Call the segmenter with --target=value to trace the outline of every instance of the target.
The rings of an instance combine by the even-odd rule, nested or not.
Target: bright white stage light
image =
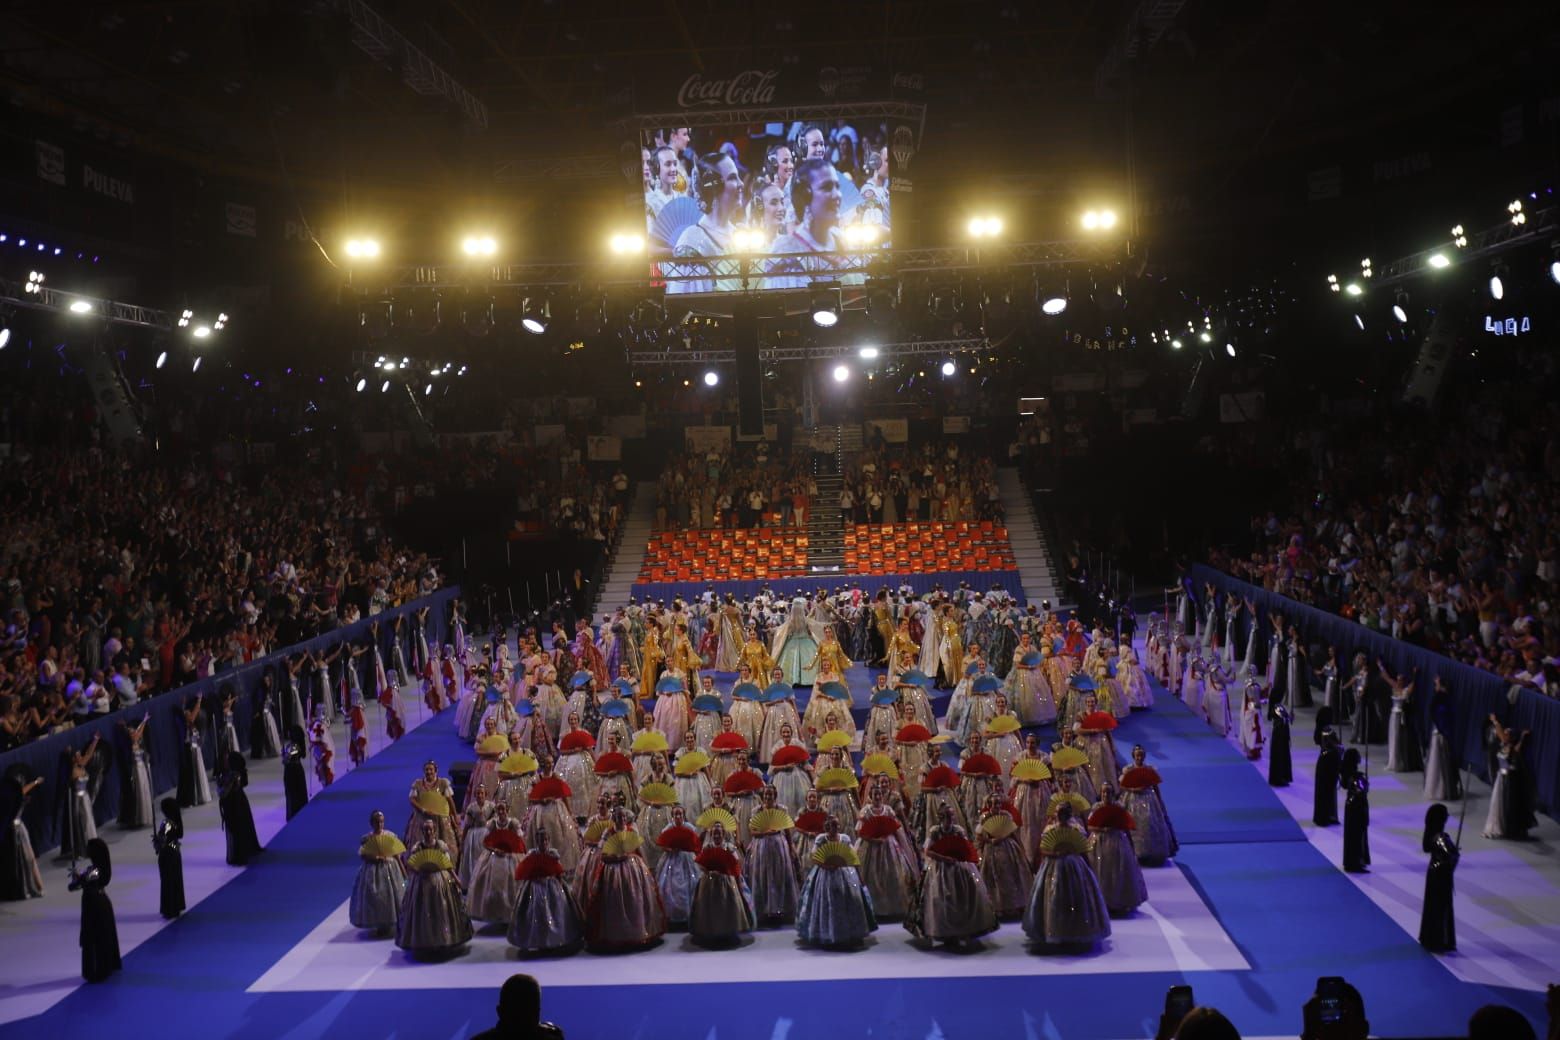
[[[389,380],[385,380],[381,386],[381,392],[383,393],[387,392],[391,384]]]
[[[356,392],[361,393],[366,389],[367,382],[365,377],[360,377],[355,385]]]
[[[1183,345],[1182,341],[1178,338],[1174,338],[1170,340],[1170,344],[1173,349],[1178,350],[1182,349]]]
[[[875,346],[864,346],[859,349],[858,354],[861,359],[866,360],[876,360],[879,356],[879,348]]]
[[[1066,310],[1068,303],[1067,299],[1062,296],[1055,296],[1045,299],[1042,303],[1042,312],[1049,316],[1054,316],[1059,315]]]
[[[165,364],[168,358],[168,352],[165,350],[160,352],[155,363],[155,368],[160,370]]]
[[[0,349],[4,349],[9,343],[11,336],[11,331],[9,327],[0,327]]]
[[[1408,316],[1404,308],[1399,304],[1394,304],[1392,308],[1393,316],[1401,323],[1407,324]]]
[[[197,325],[192,330],[192,334],[194,338],[201,339],[207,338],[212,334],[212,330],[209,326],[203,325]]]
[[[1441,253],[1434,253],[1428,259],[1428,263],[1432,268],[1439,269],[1443,269],[1449,266],[1451,262],[1447,256]]]
[[[643,236],[635,233],[614,233],[609,240],[609,248],[614,255],[623,256],[637,255],[644,251],[645,244]]]
[[[377,258],[381,252],[381,244],[374,238],[355,238],[347,241],[345,247],[347,256],[354,259],[370,259]]]
[[[957,370],[956,363],[950,359],[942,363],[940,367],[941,374],[945,377],[951,377],[956,374]]]
[[[525,330],[534,335],[539,335],[545,332],[545,326],[539,318],[532,316],[523,317],[521,323]]]
[[[848,380],[850,375],[850,369],[846,366],[842,364],[834,367],[832,373],[834,381],[842,383]]]
[[[433,390],[433,385],[431,382],[425,385],[425,391],[424,389],[425,396],[430,396]]]
[[[1236,357],[1237,353],[1237,349],[1232,341],[1225,344],[1225,349],[1228,356],[1232,358]]]
[[[1560,259],[1556,259],[1549,264],[1549,275],[1551,279],[1555,284],[1560,285]]]
[[[194,372],[198,372],[202,362],[202,358],[200,356],[196,356],[193,361],[192,370]]]
[[[85,300],[73,300],[69,305],[69,309],[72,313],[83,314],[90,312],[93,308],[91,303]]]
[[[1504,295],[1504,288],[1503,281],[1500,275],[1492,275],[1489,280],[1488,287],[1491,298],[1498,301],[1503,299]]]
[[[1210,333],[1206,331],[1199,333],[1200,342],[1207,343],[1212,343],[1212,337]]]
[[[1350,283],[1345,287],[1345,291],[1349,296],[1357,297],[1363,294],[1363,289],[1358,283]]]
[[[1365,329],[1365,324],[1361,315],[1355,313],[1353,319],[1359,330],[1362,331]]]
[[[719,380],[719,374],[711,369],[703,374],[703,382],[705,386],[710,387],[718,386]]]
[[[497,248],[496,239],[490,235],[468,236],[463,240],[462,245],[463,252],[467,255],[474,257],[490,257],[496,254]]]

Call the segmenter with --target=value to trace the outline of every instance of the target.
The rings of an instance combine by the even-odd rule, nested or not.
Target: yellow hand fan
[[[732,813],[722,807],[710,807],[699,815],[695,822],[696,827],[702,831],[710,830],[716,823],[722,824],[728,834],[736,835],[737,831],[737,822]]]
[[[670,747],[664,734],[657,730],[642,730],[634,735],[631,745],[630,750],[634,752],[665,752]]]
[[[535,756],[526,751],[518,751],[503,758],[498,764],[498,770],[501,776],[521,776],[536,772],[539,766]]]
[[[708,755],[701,751],[693,751],[684,754],[678,758],[673,770],[677,776],[685,777],[694,775],[708,766],[710,761]]]
[[[1088,851],[1089,841],[1085,836],[1070,826],[1054,826],[1043,834],[1040,843],[1040,850],[1043,855],[1058,856],[1072,854],[1083,854]]]
[[[850,769],[843,767],[828,768],[819,773],[816,784],[817,789],[821,791],[834,791],[853,790],[859,787],[858,779]]]
[[[825,842],[817,847],[812,854],[812,862],[820,866],[831,868],[859,866],[860,861],[854,849],[848,844],[841,842]]]
[[[482,738],[477,745],[476,750],[479,755],[504,755],[509,749],[509,742],[507,736],[500,734],[492,734]]]
[[[999,812],[983,820],[980,826],[983,833],[993,840],[1005,839],[1017,830],[1018,826],[1009,813],[1005,812]]]
[[[767,808],[754,813],[750,819],[749,826],[750,832],[755,835],[767,834],[786,830],[794,828],[794,822],[790,816],[785,810],[778,808]]]
[[[820,751],[828,751],[837,748],[848,748],[852,741],[850,735],[840,730],[830,730],[820,735],[817,742],[817,746]]]
[[[644,785],[639,791],[639,799],[642,803],[652,805],[671,805],[677,801],[677,795],[673,786],[663,782],[651,782]]]
[[[898,779],[900,774],[897,765],[889,755],[879,752],[865,756],[862,762],[862,771],[864,775],[885,775]]]
[[[453,814],[449,798],[439,791],[431,789],[423,789],[416,797],[415,801],[418,809],[426,814],[436,816],[445,816]]]
[[[404,842],[394,834],[386,831],[378,834],[371,834],[365,837],[359,851],[361,856],[371,858],[380,858],[397,856],[405,852]]]
[[[602,846],[602,853],[606,856],[627,856],[639,849],[643,843],[643,837],[635,831],[622,830],[612,834],[605,839]]]
[[[1058,771],[1065,771],[1086,765],[1088,761],[1087,756],[1084,751],[1076,747],[1066,746],[1054,752],[1051,759],[1051,769]]]
[[[1052,775],[1050,768],[1040,759],[1021,759],[1013,765],[1010,774],[1015,781],[1042,781],[1050,779]]]
[[[588,825],[583,833],[583,840],[587,843],[594,843],[599,842],[612,826],[612,821],[604,819],[598,819],[593,821]]]
[[[1011,715],[1001,715],[992,719],[986,727],[986,734],[997,736],[1010,734],[1016,732],[1020,729],[1019,719]]]
[[[441,849],[420,849],[407,858],[407,865],[409,869],[422,873],[431,873],[454,870],[454,866],[447,852]]]

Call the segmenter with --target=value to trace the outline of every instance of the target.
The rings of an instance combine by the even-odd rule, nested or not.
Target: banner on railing
[[[587,458],[591,461],[620,461],[622,453],[622,443],[620,437],[609,435],[592,435],[587,437]]]
[[[969,416],[945,416],[942,420],[942,431],[945,435],[968,434],[971,428],[971,421]]]
[[[906,443],[909,438],[908,419],[880,418],[878,419],[867,419],[864,424],[864,431],[869,435],[874,428],[881,436],[886,443]]]
[[[729,453],[731,446],[731,429],[727,426],[687,426],[684,431],[686,448],[691,451]]]

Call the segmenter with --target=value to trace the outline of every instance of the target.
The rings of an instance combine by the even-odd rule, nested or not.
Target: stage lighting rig
[[[990,215],[974,216],[968,221],[967,230],[970,237],[979,239],[1000,237],[1004,229],[1004,221],[999,217]]]
[[[841,290],[837,287],[818,289],[812,293],[810,311],[814,325],[825,328],[831,328],[839,323],[841,312]]]
[[[379,258],[381,254],[381,245],[377,239],[372,237],[357,237],[346,240],[344,248],[347,256],[355,260],[371,260]]]
[[[1097,210],[1089,210],[1084,212],[1080,219],[1080,224],[1085,231],[1092,232],[1100,232],[1112,230],[1118,224],[1118,216],[1114,210],[1107,208]]]
[[[462,241],[462,251],[466,256],[476,258],[490,258],[496,256],[498,249],[498,244],[496,238],[489,234],[478,234],[474,235],[467,235]]]

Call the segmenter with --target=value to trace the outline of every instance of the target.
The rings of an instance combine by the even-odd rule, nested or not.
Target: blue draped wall
[[[58,846],[64,793],[68,790],[68,773],[63,762],[66,749],[82,749],[94,735],[100,736],[99,754],[108,756],[95,802],[95,817],[100,826],[119,815],[122,791],[128,786],[129,741],[122,724],[138,724],[143,717],[151,716],[142,740],[149,756],[154,791],[163,793],[176,787],[184,727],[182,704],[197,696],[208,698],[207,705],[220,705],[221,692],[230,687],[235,694],[234,721],[240,745],[247,752],[250,747],[250,729],[254,713],[250,693],[258,688],[267,669],[283,666],[275,681],[278,694],[285,685],[285,659],[303,651],[328,650],[345,641],[367,646],[372,622],[380,623],[379,640],[387,669],[391,667],[392,624],[398,615],[408,618],[401,631],[403,640],[414,640],[415,611],[429,606],[427,638],[431,649],[443,643],[448,623],[448,603],[459,595],[459,586],[451,586],[420,599],[287,648],[237,668],[164,693],[130,707],[0,754],[0,773],[18,764],[44,780],[30,798],[24,816],[36,851],[41,854]],[[219,707],[203,716],[206,763],[215,761],[215,715],[220,714]],[[371,654],[357,657],[365,698],[373,699],[375,687]],[[407,661],[412,660],[409,641],[405,646]]]
[[[1413,702],[1420,735],[1429,733],[1429,707],[1432,679],[1439,674],[1452,695],[1455,715],[1455,746],[1464,764],[1471,765],[1474,773],[1488,780],[1482,738],[1484,720],[1494,713],[1506,727],[1531,731],[1524,755],[1535,781],[1538,804],[1552,817],[1560,807],[1560,702],[1524,688],[1518,688],[1514,700],[1510,695],[1513,687],[1498,676],[1455,661],[1440,654],[1379,634],[1353,621],[1267,591],[1203,565],[1195,565],[1189,574],[1201,599],[1205,584],[1212,584],[1221,595],[1230,591],[1253,601],[1259,610],[1258,629],[1265,640],[1271,631],[1266,618],[1275,611],[1296,628],[1304,642],[1337,646],[1344,669],[1355,652],[1364,651],[1373,662],[1379,656],[1397,675],[1420,669]]]
[[[633,585],[631,592],[638,600],[671,600],[678,595],[689,601],[700,595],[711,585],[721,594],[730,593],[743,598],[757,594],[766,584],[777,594],[789,595],[798,589],[810,593],[858,584],[871,596],[881,588],[897,589],[900,585],[909,585],[918,595],[931,591],[936,583],[949,592],[956,590],[960,582],[967,582],[975,591],[988,591],[994,586],[1000,586],[1023,604],[1023,591],[1019,571],[1008,571],[950,571],[894,575],[862,575],[836,574],[744,581],[642,583]],[[616,609],[620,604],[599,604],[597,609],[608,612]]]

